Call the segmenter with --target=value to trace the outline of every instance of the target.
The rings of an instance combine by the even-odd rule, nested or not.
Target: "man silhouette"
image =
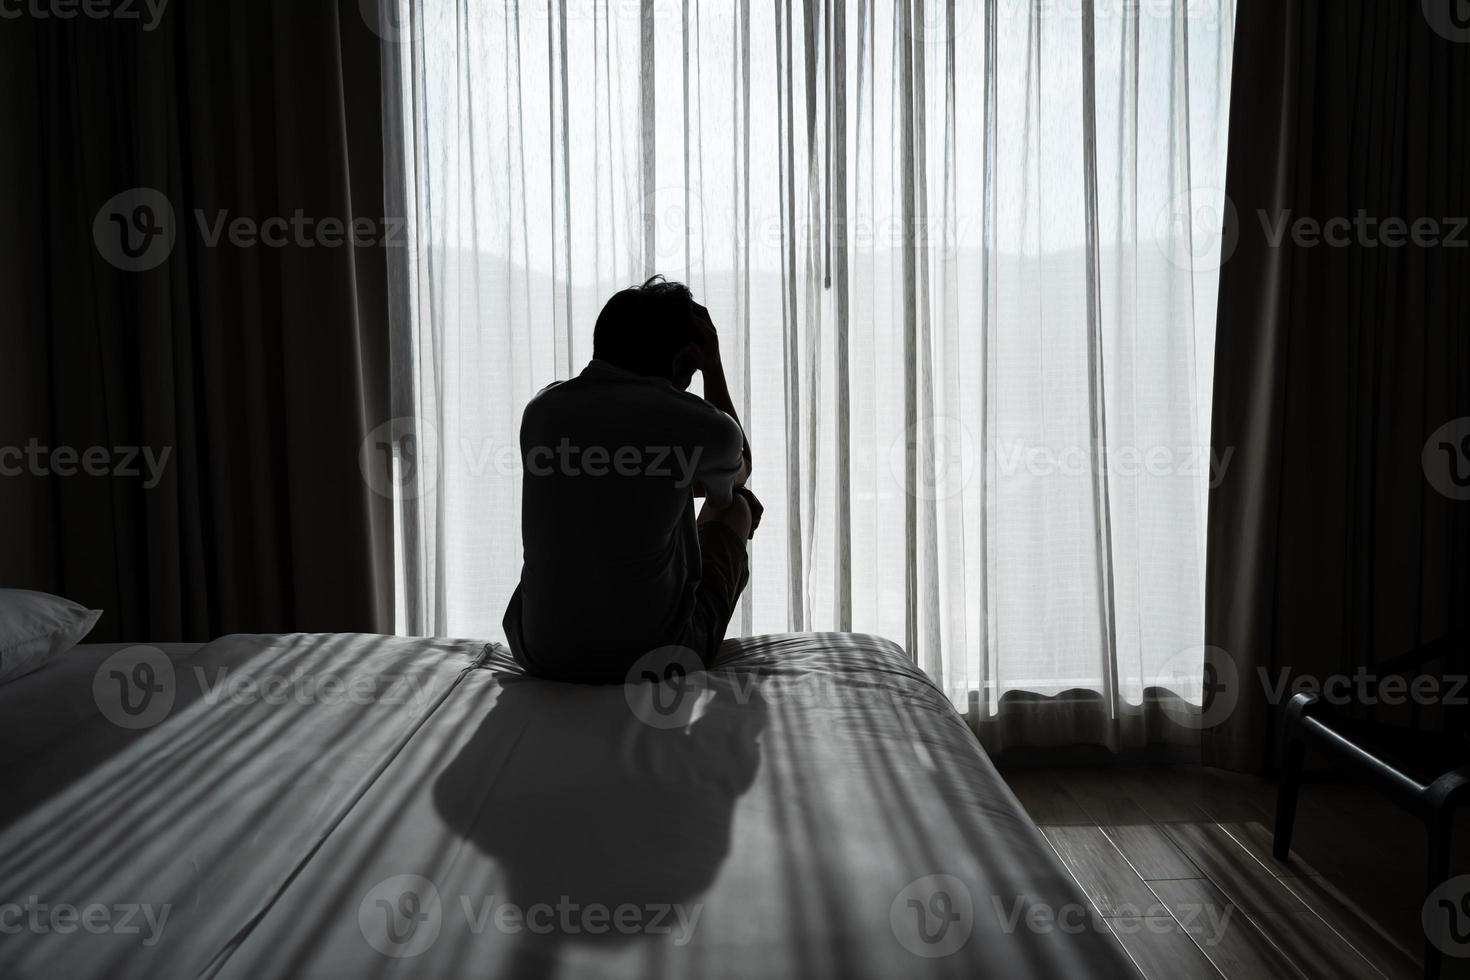
[[[524,562],[520,581],[503,621],[511,651],[528,673],[545,678],[588,683],[623,683],[639,658],[653,651],[669,651],[669,662],[695,668],[712,664],[749,575],[746,545],[760,521],[762,505],[744,486],[750,472],[749,446],[731,401],[713,323],[685,286],[656,277],[613,295],[597,317],[592,360],[576,378],[548,386],[530,401],[523,415],[520,438],[525,477],[522,520]],[[696,370],[704,374],[704,399],[687,392]],[[694,499],[705,497],[696,521]]]

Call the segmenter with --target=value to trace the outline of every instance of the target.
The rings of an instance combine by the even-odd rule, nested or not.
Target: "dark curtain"
[[[1425,448],[1433,432],[1470,414],[1470,228],[1470,156],[1470,24],[1453,0],[1241,0],[1238,19],[1227,191],[1238,218],[1239,246],[1221,272],[1213,442],[1236,450],[1232,466],[1210,501],[1207,625],[1212,680],[1232,678],[1234,710],[1203,739],[1207,763],[1239,770],[1264,770],[1273,760],[1277,708],[1268,691],[1280,680],[1347,675],[1460,629],[1470,621],[1470,502],[1455,497],[1451,466],[1470,474],[1470,442]],[[1283,216],[1320,222],[1361,213],[1377,219],[1432,220],[1442,243],[1389,245],[1401,237],[1391,231],[1332,233],[1338,245],[1270,241]]]
[[[155,23],[145,4],[126,5],[143,20],[22,16],[0,24],[0,332],[0,447],[41,447],[43,464],[6,457],[0,484],[0,585],[53,592],[105,611],[93,639],[199,640],[234,631],[383,631],[391,628],[391,511],[359,469],[364,437],[387,417],[387,338],[379,43],[352,0],[171,0]],[[118,268],[123,228],[138,249],[163,222],[162,197],[174,213],[174,248],[156,268]],[[287,219],[266,229],[271,244],[210,243],[222,213],[226,221]],[[359,244],[343,244],[330,220],[359,223]],[[101,219],[108,201],[134,187],[150,189]],[[100,448],[110,454],[106,475],[97,475]],[[93,472],[71,471],[91,451]]]

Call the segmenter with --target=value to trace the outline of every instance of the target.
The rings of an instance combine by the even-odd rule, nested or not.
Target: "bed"
[[[467,640],[299,634],[229,636],[205,645],[83,645],[0,689],[4,792],[0,804],[0,973],[7,977],[717,977],[1137,977],[1129,961],[941,693],[888,640],[848,634],[778,635],[727,641],[717,670],[675,683],[592,688],[525,678],[500,646]]]

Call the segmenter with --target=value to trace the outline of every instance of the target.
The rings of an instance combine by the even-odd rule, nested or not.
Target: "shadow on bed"
[[[492,918],[485,932],[515,944],[508,976],[551,976],[564,946],[583,943],[603,951],[633,942],[685,943],[698,934],[704,910],[700,902],[730,851],[733,804],[752,784],[760,764],[759,736],[766,723],[766,705],[754,689],[737,694],[724,684],[703,692],[690,725],[664,730],[637,720],[620,686],[588,688],[502,674],[500,695],[474,735],[435,783],[435,804],[447,824],[494,861],[502,873],[494,900],[520,911],[520,925],[501,926]]]

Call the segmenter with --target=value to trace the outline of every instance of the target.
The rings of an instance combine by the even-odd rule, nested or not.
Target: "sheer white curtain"
[[[1157,735],[1148,689],[1159,685],[1199,702],[1208,419],[1234,0],[401,0],[392,44],[390,169],[400,176],[413,234],[395,285],[396,442],[400,448],[401,630],[494,637],[520,568],[518,416],[534,392],[586,364],[596,312],[612,292],[657,272],[687,282],[713,313],[756,461],[752,487],[767,505],[735,631],[852,630],[894,638],[951,696],[989,742],[1137,744]]]

